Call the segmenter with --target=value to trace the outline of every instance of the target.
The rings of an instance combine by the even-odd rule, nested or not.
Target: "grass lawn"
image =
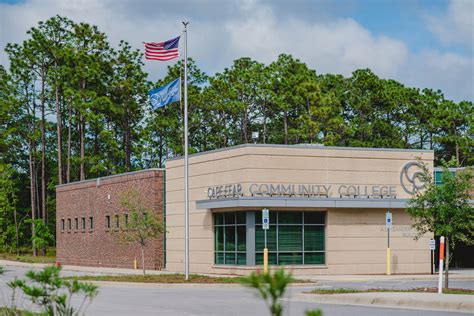
[[[15,261],[30,263],[55,263],[57,257],[46,254],[48,255],[45,256],[36,256],[36,257],[31,254],[22,254],[18,255],[15,253],[0,253],[0,259]]]
[[[164,274],[160,275],[130,275],[108,276],[88,276],[72,277],[75,279],[83,281],[103,281],[126,282],[151,283],[187,283],[210,284],[238,284],[242,281],[242,277],[215,277],[200,275],[191,274],[189,277],[189,281],[184,281],[184,274]],[[293,280],[292,283],[307,283],[307,281],[301,280]]]
[[[315,294],[338,294],[357,293],[380,292],[407,292],[428,293],[437,293],[438,289],[436,288],[417,288],[401,290],[393,289],[369,289],[363,290],[357,289],[339,288],[334,289],[316,289],[312,291],[306,293]],[[474,290],[468,289],[451,288],[447,290],[443,289],[443,294],[461,294],[474,295]]]
[[[51,247],[47,248],[45,256],[38,255],[36,257],[32,255],[32,250],[29,248],[21,247],[18,256],[16,253],[4,252],[0,252],[0,259],[15,261],[30,263],[55,263],[56,259],[56,255],[55,248]],[[41,251],[38,252],[41,253]]]

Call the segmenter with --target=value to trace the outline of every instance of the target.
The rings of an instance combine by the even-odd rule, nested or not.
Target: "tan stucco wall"
[[[405,163],[420,158],[432,169],[433,153],[426,151],[409,151],[319,148],[313,148],[293,146],[258,146],[251,145],[197,155],[189,157],[190,237],[190,271],[196,273],[243,273],[250,269],[243,267],[236,268],[230,267],[214,266],[212,216],[210,210],[196,209],[196,201],[207,199],[207,187],[219,185],[241,183],[246,191],[251,183],[316,184],[333,185],[349,184],[360,185],[387,185],[396,186],[397,198],[409,198],[400,185],[400,171]],[[295,272],[299,274],[315,273],[332,274],[359,273],[385,273],[386,232],[384,228],[386,210],[344,210],[328,209],[327,242],[327,266],[320,268],[297,266]],[[167,231],[166,244],[167,270],[182,272],[184,268],[184,184],[183,159],[169,160],[166,166],[166,215]],[[419,241],[413,240],[409,217],[404,211],[393,211],[394,229],[392,243],[394,266],[394,273],[429,272],[429,254],[426,238]]]

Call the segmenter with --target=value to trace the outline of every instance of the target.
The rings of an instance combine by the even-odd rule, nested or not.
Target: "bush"
[[[7,284],[13,290],[12,301],[12,309],[17,310],[14,302],[19,290],[35,305],[41,309],[46,315],[56,315],[67,316],[80,315],[87,306],[98,293],[97,286],[90,283],[82,283],[76,280],[66,280],[60,277],[61,267],[49,266],[40,271],[28,271],[26,274],[26,279],[16,279]],[[84,296],[81,305],[77,308],[71,304],[71,300],[74,295]]]
[[[242,283],[247,286],[256,289],[261,298],[264,300],[268,307],[272,316],[282,316],[283,308],[279,301],[284,295],[287,286],[292,280],[291,273],[286,273],[283,268],[272,273],[252,272],[249,276],[242,279]]]

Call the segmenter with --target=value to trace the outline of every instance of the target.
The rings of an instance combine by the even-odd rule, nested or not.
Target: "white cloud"
[[[398,79],[409,85],[424,88],[428,87],[436,90],[438,89],[442,90],[446,97],[457,101],[462,100],[474,100],[474,66],[473,59],[455,54],[451,53],[442,53],[438,51],[424,51],[417,54],[412,54],[407,62],[406,67],[403,67],[403,74],[400,74]]]
[[[357,68],[368,67],[383,76],[389,76],[402,65],[408,54],[408,50],[402,42],[385,36],[375,37],[358,23],[351,19],[336,19],[332,22],[304,21],[291,19],[283,22],[277,19],[269,7],[256,5],[250,10],[246,10],[246,18],[229,21],[226,27],[229,35],[231,51],[237,56],[249,56],[268,63],[274,60],[281,53],[290,53],[306,62],[320,72],[334,72],[348,75]]]
[[[245,56],[267,63],[272,62],[280,53],[290,53],[321,73],[341,73],[348,76],[355,69],[368,67],[381,77],[396,79],[406,84],[443,90],[447,96],[456,100],[464,98],[473,100],[473,59],[452,53],[441,53],[434,51],[413,53],[403,41],[383,35],[376,35],[351,18],[324,18],[316,15],[312,18],[298,19],[276,13],[274,6],[255,0],[221,2],[209,0],[194,6],[186,5],[180,0],[164,1],[158,6],[155,1],[111,0],[104,1],[90,0],[28,0],[23,3],[12,5],[0,4],[0,44],[3,48],[8,42],[20,42],[26,38],[26,31],[37,23],[57,14],[67,16],[76,21],[82,21],[98,25],[101,30],[106,33],[115,46],[122,38],[130,43],[133,47],[141,49],[141,42],[145,40],[163,40],[181,33],[181,21],[190,19],[189,40],[189,53],[204,71],[211,74],[230,66],[234,59]],[[153,80],[164,76],[166,67],[172,63],[146,62],[146,69]],[[465,18],[457,18],[459,27],[465,29]],[[0,64],[7,64],[5,53],[0,52]],[[472,35],[472,28],[468,34]]]
[[[446,13],[440,16],[428,16],[429,27],[439,38],[444,44],[459,43],[469,47],[472,51],[474,42],[474,1],[470,0],[451,0]]]

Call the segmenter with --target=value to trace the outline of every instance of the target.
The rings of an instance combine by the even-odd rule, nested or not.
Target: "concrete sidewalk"
[[[98,267],[79,266],[67,265],[62,266],[63,271],[79,272],[86,273],[90,272],[91,274],[98,275],[138,275],[142,274],[142,269],[126,269],[120,268]],[[27,268],[43,268],[52,264],[36,263],[27,263],[15,261],[4,260],[0,260],[0,265],[7,267],[9,266]],[[146,274],[152,275],[167,274],[171,274],[171,272],[164,271],[158,270],[146,270]]]
[[[368,281],[382,281],[405,280],[423,280],[436,281],[439,275],[421,274],[417,274],[407,275],[403,274],[397,275],[389,275],[391,276],[383,275],[303,275],[293,276],[297,279],[315,281],[313,282],[322,281],[359,281],[363,282]],[[138,275],[142,274],[142,269],[136,269],[113,268],[103,267],[91,267],[83,266],[63,265],[62,267],[64,271],[87,273],[95,275]],[[474,283],[474,270],[450,270],[450,280],[472,280]],[[49,265],[50,264],[34,263],[25,263],[16,261],[0,260],[0,264],[6,267],[13,266],[27,268],[41,268]],[[147,274],[151,275],[170,274],[175,273],[164,270],[146,270]],[[202,275],[227,277],[231,277],[236,275],[220,274],[202,274]]]
[[[474,296],[470,295],[443,294],[431,293],[396,292],[373,292],[369,293],[332,294],[321,295],[317,294],[297,293],[292,297],[291,301],[308,302],[323,304],[363,305],[362,306],[384,307],[408,309],[425,310],[459,312],[470,313],[474,313]]]
[[[434,281],[438,280],[438,274],[436,273],[432,275],[430,274],[393,274],[389,276],[387,275],[319,275],[301,275],[295,276],[295,278],[308,280],[315,281],[362,281],[360,282],[369,281],[381,281],[404,280],[423,280]],[[474,270],[468,269],[470,270],[449,270],[449,276],[450,280],[472,280],[474,283]]]

